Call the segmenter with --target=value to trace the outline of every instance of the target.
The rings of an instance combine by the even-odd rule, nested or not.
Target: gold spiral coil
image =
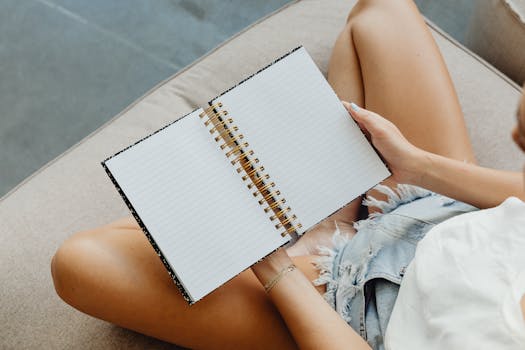
[[[245,171],[246,167],[250,167],[254,168],[255,164],[259,163],[259,158],[257,158],[251,159],[246,156],[245,153],[241,153],[238,155],[242,156],[241,159],[244,159],[243,164],[240,165],[236,170],[238,174],[243,173],[241,172]],[[243,176],[241,181],[246,181],[249,177],[250,176]]]
[[[276,225],[274,226],[278,229],[285,226],[286,225],[290,223],[297,218],[296,217],[295,215],[290,216],[292,217],[287,217],[287,218]]]
[[[247,175],[242,176],[242,180],[245,181],[252,177],[254,175],[258,172],[262,172],[264,171],[264,167],[262,166],[258,166],[256,167],[252,167],[252,169],[247,171],[246,174]]]
[[[221,102],[217,102],[217,103],[212,104],[208,107],[202,110],[204,111],[198,115],[202,118],[206,116],[206,115],[215,114],[215,112],[213,111],[219,110],[217,109],[222,108],[223,104]]]
[[[278,190],[276,190],[271,192],[270,192],[265,195],[262,196],[264,197],[257,202],[261,205],[262,205],[266,202],[268,202],[272,197],[276,197],[280,195],[282,193]]]
[[[278,211],[274,215],[270,216],[270,220],[275,220],[275,219],[283,217],[286,213],[290,211],[292,209],[289,207],[287,207]]]
[[[212,134],[218,131],[219,125],[222,129],[227,128],[227,124],[231,124],[233,123],[233,119],[232,118],[229,118],[225,119],[218,119],[214,127],[209,130],[210,134]]]
[[[226,136],[231,136],[233,133],[234,132],[238,131],[238,127],[234,125],[232,127],[222,130],[224,131],[219,132],[218,136],[217,136],[213,139],[217,142],[224,138],[228,137]]]
[[[238,154],[232,161],[231,159],[231,164],[234,165],[239,161],[242,159],[248,160],[250,156],[254,155],[253,149],[243,153]],[[258,163],[258,159],[256,159],[257,161]]]
[[[291,234],[296,233],[298,229],[302,228],[302,224],[298,223],[293,226],[291,225],[287,228],[285,228],[285,231],[281,233],[282,238],[283,237],[287,234]]]
[[[219,146],[232,165],[237,165],[236,172],[240,174],[243,181],[248,181],[247,185],[248,189],[253,190],[252,195],[255,197],[261,196],[257,203],[262,206],[266,204],[263,209],[265,213],[273,213],[268,217],[272,221],[279,221],[274,225],[276,229],[282,229],[281,236],[298,234],[298,230],[303,226],[297,222],[297,216],[293,214],[290,206],[284,206],[286,199],[281,196],[281,191],[276,188],[276,183],[270,180],[270,175],[265,172],[265,167],[259,164],[259,159],[255,157],[255,151],[248,149],[249,143],[244,141],[244,135],[239,133],[239,129],[234,123],[233,119],[226,110],[222,109],[223,105],[221,102],[215,102],[205,109],[199,115],[200,119],[208,118],[204,120],[204,125],[211,134],[215,134],[214,139],[217,143],[222,142]]]
[[[244,135],[242,134],[238,134],[234,136],[230,136],[229,139],[222,144],[220,146],[221,150],[222,150],[235,144],[236,145],[238,144],[240,140],[244,139]]]
[[[241,166],[240,166],[237,168],[236,169],[237,173],[241,173],[241,172],[245,171],[246,168],[250,168],[250,169],[254,167],[259,163],[259,159],[258,158],[250,159],[246,157],[246,160],[242,162]],[[247,180],[250,177],[248,176],[243,176],[243,181]]]
[[[241,154],[245,148],[249,147],[249,144],[246,142],[241,143],[243,144],[239,144],[232,148],[225,154],[227,158],[235,154]]]
[[[259,177],[255,180],[247,185],[249,189],[253,188],[255,185],[255,187],[259,187],[264,181],[264,180],[268,180],[270,178],[269,174],[265,174]]]
[[[226,153],[226,157],[229,158],[231,155],[239,153],[242,153],[243,149],[249,147],[249,144],[246,142],[241,143],[243,144],[239,144]]]
[[[226,111],[219,111],[221,112],[214,113],[212,117],[205,121],[205,126],[207,126],[212,123],[213,123],[219,118],[223,116],[227,116],[228,114],[228,112]]]
[[[262,194],[266,191],[268,191],[270,188],[275,187],[275,183],[274,182],[270,182],[265,184],[261,187],[257,189],[258,190],[252,193],[254,197],[258,196],[259,193]]]
[[[286,199],[284,198],[282,198],[270,204],[269,205],[268,207],[264,208],[265,213],[267,213],[270,211],[275,211],[279,206],[284,204],[286,203]]]

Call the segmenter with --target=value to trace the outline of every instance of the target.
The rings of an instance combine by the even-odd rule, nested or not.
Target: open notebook
[[[390,175],[387,169],[343,106],[304,48],[299,47],[211,101],[206,109],[199,108],[104,161],[103,166],[187,301],[194,303],[278,248],[292,241],[319,222]]]

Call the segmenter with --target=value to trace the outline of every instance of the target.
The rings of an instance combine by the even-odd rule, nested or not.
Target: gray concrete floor
[[[431,20],[461,43],[465,44],[465,37],[472,14],[473,16],[476,0],[414,0],[421,12]]]
[[[231,36],[256,20],[286,4],[290,0],[231,0],[227,1],[205,0],[88,0],[1,0],[0,8],[0,196],[46,163],[66,150],[120,111],[160,81],[173,74]]]
[[[252,22],[287,3],[290,0],[231,0],[227,1],[209,0],[120,0],[1,0],[0,8],[0,196],[49,161],[69,148],[159,82],[176,72]],[[415,0],[422,12],[461,41],[474,0]]]

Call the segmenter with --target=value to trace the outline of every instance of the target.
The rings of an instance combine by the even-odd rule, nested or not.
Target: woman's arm
[[[327,303],[308,279],[304,276],[300,270],[296,269],[283,275],[268,293],[270,298],[279,311],[293,337],[300,349],[371,349],[368,345]],[[282,248],[252,267],[253,272],[264,286],[293,262]]]
[[[515,196],[525,200],[522,173],[513,172],[490,169],[437,155],[420,149],[408,142],[394,124],[377,114],[358,107],[356,105],[343,102],[353,118],[370,138],[373,144],[388,164],[395,180],[399,183],[406,183],[416,185],[481,208],[493,207],[498,205],[510,196]]]
[[[429,189],[433,191],[475,206],[479,208],[495,207],[509,197],[514,196],[519,198],[525,200],[523,185],[523,173],[498,170],[486,168],[448,158],[427,152],[425,152],[419,163],[418,175],[412,184]]]

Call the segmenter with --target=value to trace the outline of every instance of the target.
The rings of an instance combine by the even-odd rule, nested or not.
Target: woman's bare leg
[[[132,218],[91,231],[77,234],[64,243],[53,259],[52,269],[56,290],[64,300],[83,312],[133,330],[188,347],[205,348],[294,348],[295,344],[279,315],[267,298],[258,281],[250,271],[244,272],[190,308],[184,301],[156,255]],[[352,12],[347,25],[336,42],[329,67],[329,81],[340,98],[353,101],[392,120],[414,144],[430,151],[463,160],[474,161],[457,98],[440,55],[427,29],[412,2],[403,0],[361,1]],[[294,257],[295,262],[310,280],[318,276],[311,263],[312,256]],[[358,207],[357,201],[333,217],[339,221],[351,222],[355,218]]]
[[[60,297],[80,311],[129,329],[183,346],[194,348],[223,349],[294,349],[296,346],[279,314],[267,297],[260,283],[250,270],[245,271],[194,305],[189,306],[175,286],[158,257],[132,217],[91,231],[79,233],[70,238],[60,247],[52,261],[52,271],[56,290]],[[319,275],[311,263],[312,257],[294,257],[294,262],[311,281]],[[322,287],[317,287],[322,292]]]
[[[442,57],[422,17],[411,0],[365,0],[358,3],[351,12],[346,26],[338,38],[331,61],[329,76],[332,80],[332,85],[338,87],[337,93],[341,99],[352,100],[356,103],[389,119],[399,128],[407,139],[417,146],[428,151],[464,161],[475,162],[474,156],[456,93]],[[395,183],[387,179],[386,184],[391,186]],[[361,81],[361,90],[354,88]],[[372,193],[380,199],[382,194]],[[363,91],[362,96],[357,93]]]

